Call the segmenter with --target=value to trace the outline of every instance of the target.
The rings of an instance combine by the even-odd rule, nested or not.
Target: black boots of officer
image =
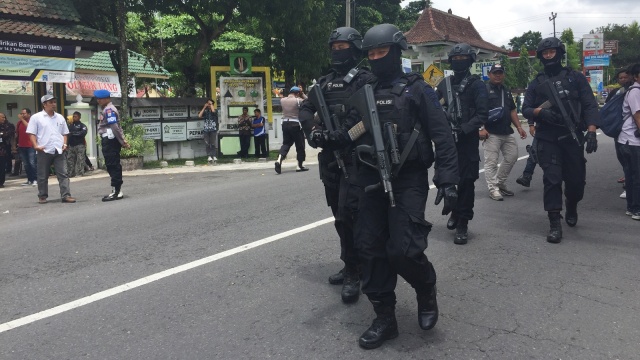
[[[344,280],[344,274],[345,268],[343,268],[337,273],[329,276],[328,281],[331,285],[338,285],[343,284]]]
[[[373,349],[382,345],[387,340],[396,338],[399,334],[395,314],[395,305],[386,304],[382,301],[376,300],[371,300],[376,316],[372,324],[359,338],[359,345],[365,349]]]
[[[578,220],[577,207],[577,203],[571,202],[567,200],[565,200],[565,208],[566,206],[565,219],[566,223],[571,227],[577,226],[576,225]]]
[[[559,211],[549,211],[548,216],[550,223],[550,228],[549,232],[547,236],[547,242],[552,243],[560,243],[562,238],[562,228],[561,221],[562,217]],[[577,216],[576,219],[577,222]]]
[[[355,269],[345,267],[344,272],[343,284],[341,294],[342,301],[345,303],[352,303],[357,301],[359,297],[360,291],[360,283],[359,272]]]
[[[463,245],[467,243],[468,239],[468,220],[464,219],[459,219],[456,228],[456,232],[454,240],[454,244]]]
[[[527,173],[523,173],[521,176],[516,179],[516,183],[526,187],[530,187],[531,179],[532,179],[532,175]]]
[[[438,319],[438,309],[436,295],[437,291],[435,285],[430,290],[421,292],[417,292],[418,314],[418,322],[421,329],[425,330],[429,330],[433,328],[436,324]]]

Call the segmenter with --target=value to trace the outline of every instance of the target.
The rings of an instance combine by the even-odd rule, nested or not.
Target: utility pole
[[[346,0],[346,8],[345,6],[346,12],[346,20],[345,25],[346,27],[350,27],[351,19],[351,3],[350,5],[351,0]]]
[[[551,17],[549,17],[549,21],[553,21],[553,36],[556,37],[556,33],[555,20],[557,16],[557,13],[555,13],[551,12]]]

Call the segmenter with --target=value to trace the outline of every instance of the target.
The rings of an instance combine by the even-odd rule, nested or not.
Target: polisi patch
[[[390,107],[394,106],[395,102],[395,98],[392,96],[384,96],[380,97],[377,97],[376,100],[376,106],[381,107]]]
[[[344,83],[340,82],[330,82],[327,84],[328,88],[335,89],[340,89],[344,88]]]

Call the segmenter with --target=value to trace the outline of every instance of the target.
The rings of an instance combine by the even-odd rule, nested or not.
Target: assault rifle
[[[542,95],[548,99],[552,106],[558,108],[564,121],[564,124],[569,130],[573,139],[578,143],[578,146],[582,146],[576,134],[576,124],[580,121],[577,113],[570,102],[566,102],[566,104],[569,108],[569,113],[567,110],[563,101],[568,99],[568,92],[564,90],[560,82],[555,82],[548,80],[539,85]]]
[[[364,126],[368,132],[372,135],[374,143],[373,147],[368,145],[357,145],[356,150],[359,159],[362,163],[377,169],[380,176],[380,182],[376,184],[365,187],[366,192],[372,191],[382,186],[389,199],[391,207],[395,207],[395,201],[392,188],[391,179],[392,174],[389,156],[385,148],[385,144],[374,96],[373,89],[369,83],[362,87],[350,97],[349,102],[364,118]],[[370,163],[361,156],[365,153],[376,160],[376,164]]]
[[[462,118],[462,114],[460,101],[458,96],[454,97],[452,87],[451,78],[452,77],[448,76],[445,78],[445,82],[447,90],[447,109],[446,114],[450,124],[452,131],[453,136],[456,143],[458,142],[458,134],[461,130],[460,125],[460,121]]]
[[[314,106],[320,119],[329,133],[333,133],[337,127],[337,121],[335,114],[330,114],[320,86],[319,84],[316,84],[311,87],[308,97],[311,102]],[[338,166],[342,171],[346,179],[349,178],[342,155],[338,149],[333,151]]]

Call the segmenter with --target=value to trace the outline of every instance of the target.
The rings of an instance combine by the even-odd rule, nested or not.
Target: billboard
[[[219,85],[221,94],[218,106],[220,126],[219,132],[236,132],[238,116],[242,114],[242,107],[249,107],[249,115],[253,116],[253,109],[259,108],[264,115],[264,98],[263,81],[261,77],[221,77]]]

